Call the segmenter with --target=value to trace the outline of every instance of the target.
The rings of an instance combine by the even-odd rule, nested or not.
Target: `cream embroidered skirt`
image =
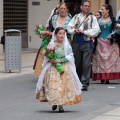
[[[40,92],[36,94],[36,99],[38,99],[42,102],[47,102],[51,105],[70,105],[79,103],[81,100],[81,96],[79,95],[78,97],[75,93],[74,88],[74,82],[73,82],[71,74],[67,63],[63,63],[62,65],[64,69],[65,72],[62,74],[61,75],[59,74],[54,66],[55,65],[51,65],[49,69],[47,71],[44,79],[44,83],[42,88],[41,88]]]

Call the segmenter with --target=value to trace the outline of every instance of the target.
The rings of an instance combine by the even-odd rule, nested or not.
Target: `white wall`
[[[0,39],[3,34],[3,0],[0,0]]]
[[[28,12],[28,47],[31,48],[37,48],[37,49],[39,48],[41,43],[41,39],[34,33],[34,28],[35,30],[36,25],[41,25],[39,24],[45,25],[47,20],[48,19],[51,12],[54,7],[55,9],[56,4],[60,1],[58,0],[49,0],[51,1],[44,0],[29,0],[28,7],[29,7]],[[32,2],[35,1],[40,2],[40,6],[36,6],[32,5]]]

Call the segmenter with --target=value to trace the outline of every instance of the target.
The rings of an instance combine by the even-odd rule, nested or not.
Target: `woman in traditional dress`
[[[95,80],[101,80],[101,83],[109,83],[109,79],[110,80],[120,79],[120,57],[119,48],[118,44],[114,43],[112,43],[111,36],[112,31],[114,30],[115,22],[115,18],[113,17],[112,8],[110,5],[104,4],[101,9],[102,13],[102,19],[101,17],[98,21],[101,29],[101,33],[99,34],[97,43],[97,47],[94,57],[93,55],[92,70],[92,79]]]
[[[49,22],[49,26],[47,26],[47,30],[53,32],[55,28],[59,27],[63,27],[65,30],[67,26],[71,19],[72,18],[68,15],[68,11],[67,6],[65,3],[61,3],[59,9],[59,14],[56,14],[52,16]],[[35,70],[34,73],[35,76],[39,76],[42,70],[42,66],[43,58],[40,53],[39,51],[41,50],[39,49],[38,53],[37,54],[33,69]],[[69,40],[71,39],[71,35],[67,33],[67,36]]]
[[[51,18],[49,22],[49,25],[47,29],[50,31],[54,31],[54,29],[58,27],[62,27],[66,30],[67,30],[67,26],[70,21],[71,21],[71,17],[69,13],[68,15],[68,11],[66,3],[61,3],[59,9],[59,14],[54,14]],[[67,33],[67,36],[69,40],[71,39],[71,35]]]
[[[53,59],[51,60],[45,57],[43,64],[43,69],[41,74],[39,77],[38,82],[36,86],[36,97],[39,101],[44,102],[48,102],[51,106],[52,104],[52,110],[56,110],[58,106],[59,108],[59,112],[64,112],[63,105],[70,105],[79,103],[81,100],[81,95],[80,97],[82,86],[82,85],[77,75],[76,71],[72,49],[67,39],[66,33],[63,27],[58,27],[53,34],[51,41],[48,46],[54,46],[55,48],[55,53],[57,54],[58,58],[59,59]],[[64,69],[64,73],[60,74],[56,69],[54,65],[54,63],[58,63],[58,62],[62,64],[62,66]]]

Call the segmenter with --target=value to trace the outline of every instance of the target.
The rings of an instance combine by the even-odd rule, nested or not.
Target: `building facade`
[[[4,30],[9,29],[18,29],[22,31],[22,47],[29,48],[34,48],[38,49],[39,48],[41,43],[41,38],[40,40],[39,36],[35,35],[34,30],[36,25],[42,24],[45,25],[48,18],[52,10],[56,5],[57,3],[61,2],[74,1],[72,0],[0,0],[0,37],[4,34]],[[117,12],[120,8],[120,0],[90,0],[91,2],[91,12],[94,13],[95,13],[95,11],[100,9],[101,5],[107,3],[107,4],[111,4],[113,8],[114,13],[115,17]],[[79,4],[81,1],[82,0],[78,0]]]

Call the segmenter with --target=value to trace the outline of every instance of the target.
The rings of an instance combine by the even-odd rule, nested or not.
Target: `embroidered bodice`
[[[64,62],[68,61],[65,57],[64,49],[64,45],[62,44],[54,43],[56,44],[55,49],[56,55],[57,53],[57,58],[62,60],[62,62]]]
[[[101,30],[101,34],[100,32],[99,37],[100,38],[106,39],[112,32],[111,25],[112,25],[112,21],[110,19],[105,23],[104,23],[102,18],[98,20],[99,25]]]
[[[59,27],[63,27],[65,30],[67,27],[67,26],[71,19],[67,14],[66,19],[64,23],[65,24],[61,24],[57,23],[57,21],[58,15],[54,15],[52,18],[52,24],[54,28]]]

